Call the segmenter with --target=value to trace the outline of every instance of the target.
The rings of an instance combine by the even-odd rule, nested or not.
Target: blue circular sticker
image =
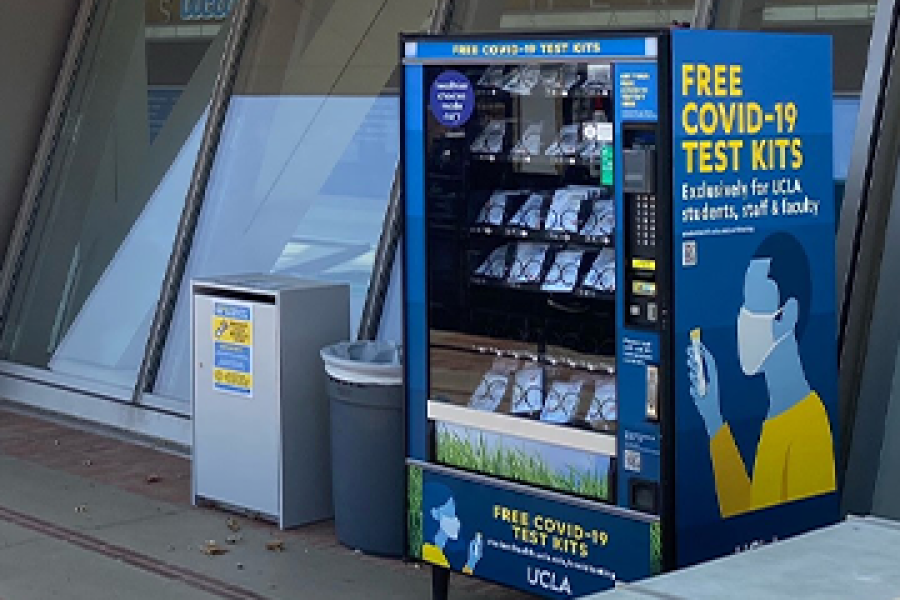
[[[442,124],[448,127],[461,127],[470,119],[474,106],[474,94],[472,85],[468,78],[458,71],[450,70],[441,73],[433,82],[430,92],[430,109],[437,120]]]

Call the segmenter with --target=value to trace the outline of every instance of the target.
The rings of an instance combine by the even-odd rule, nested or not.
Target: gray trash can
[[[333,500],[337,538],[342,544],[366,553],[385,556],[402,556],[404,551],[404,474],[402,364],[399,345],[383,342],[360,341],[335,344],[322,348],[321,353],[329,379],[328,385],[330,401]]]

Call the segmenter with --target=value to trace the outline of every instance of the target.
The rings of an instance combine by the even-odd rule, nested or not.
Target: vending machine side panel
[[[839,514],[834,451],[837,445],[836,343],[834,293],[834,206],[832,172],[831,43],[828,37],[724,32],[676,31],[672,33],[673,189],[674,324],[672,358],[675,377],[677,561],[680,566],[747,549],[837,521]]]

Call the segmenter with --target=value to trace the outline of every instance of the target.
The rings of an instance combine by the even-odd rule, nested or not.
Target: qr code
[[[682,263],[684,267],[696,266],[697,262],[697,244],[695,240],[691,240],[689,241],[684,241],[682,245]]]
[[[625,470],[635,472],[641,472],[641,454],[637,451],[625,449],[623,453],[624,465]]]

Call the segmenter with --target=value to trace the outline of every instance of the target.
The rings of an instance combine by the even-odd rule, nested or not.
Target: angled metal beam
[[[61,139],[71,98],[76,86],[77,77],[83,62],[83,57],[90,42],[90,35],[100,9],[101,0],[82,0],[78,9],[60,71],[57,77],[48,113],[42,130],[37,149],[28,177],[14,228],[6,252],[0,277],[0,331],[8,325],[8,318],[14,290],[20,274],[29,239],[53,162],[53,157]]]
[[[710,29],[714,27],[716,10],[720,0],[695,0],[695,6],[691,26],[694,29]]]
[[[133,394],[133,403],[138,404],[143,394],[152,390],[161,363],[163,351],[176,306],[189,255],[206,192],[235,80],[239,61],[249,27],[250,19],[256,0],[241,0],[235,8],[218,74],[211,98],[208,118],[204,129],[201,146],[191,179],[171,256],[161,288],[160,300],[157,305]]]
[[[391,274],[401,233],[403,217],[400,180],[402,169],[399,164],[395,171],[386,212],[373,266],[372,273],[358,331],[358,339],[373,339],[377,336],[391,279]],[[428,27],[428,33],[434,34],[443,32],[452,19],[455,2],[451,0],[437,0]]]
[[[874,158],[885,115],[884,106],[886,91],[897,32],[897,2],[893,0],[880,0],[873,26],[868,55],[867,67],[860,99],[860,107],[850,164],[848,170],[836,244],[837,262],[837,295],[840,308],[841,335],[845,336],[845,324],[854,285],[854,274],[859,258],[858,254],[870,195],[870,186],[874,165]]]
[[[840,464],[843,471],[843,504],[845,511],[855,514],[868,514],[876,510],[879,484],[897,481],[897,453],[890,451],[897,446],[897,414],[900,404],[897,357],[900,346],[900,321],[896,317],[897,299],[900,295],[900,278],[896,277],[894,265],[900,257],[900,187],[895,184],[893,192],[885,199],[894,206],[889,212],[883,251],[884,259],[880,262],[878,288],[872,302],[871,313],[865,337],[864,361],[860,369],[858,388],[853,391],[852,400],[843,395]],[[886,507],[883,502],[881,516],[900,517],[895,494]],[[892,174],[896,181],[900,181],[900,165],[895,163]],[[842,370],[842,389],[846,384],[848,377]]]
[[[845,480],[845,505],[849,510],[864,511],[870,509],[885,432],[885,418],[892,400],[893,376],[900,332],[896,317],[896,278],[885,261],[898,255],[889,236],[895,213],[900,207],[894,203],[898,175],[897,168],[900,144],[900,72],[893,66],[900,47],[898,28],[900,0],[881,0],[874,23],[855,139],[846,185],[837,241],[837,295],[839,307],[840,413],[841,430],[838,474]]]

